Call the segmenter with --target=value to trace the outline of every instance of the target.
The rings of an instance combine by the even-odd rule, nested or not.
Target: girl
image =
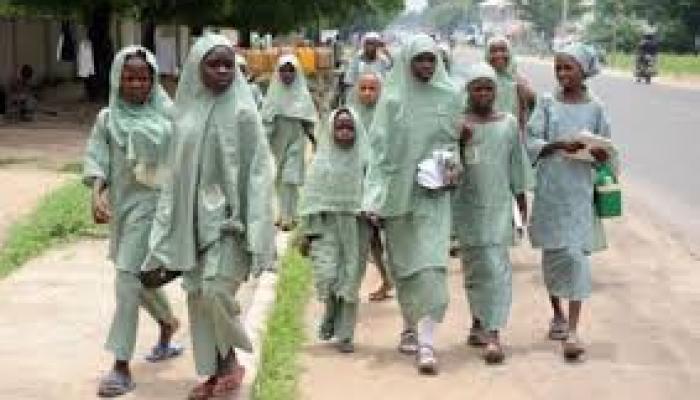
[[[296,223],[299,188],[304,183],[305,167],[305,144],[304,137],[308,137],[312,143],[316,143],[313,135],[314,127],[317,122],[317,112],[298,60],[293,54],[280,57],[262,109],[262,117],[272,150],[277,162],[277,182],[278,209],[279,217],[277,223],[283,231],[290,231]]]
[[[469,102],[464,123],[463,139],[469,151],[464,156],[465,172],[457,191],[454,211],[461,248],[464,284],[474,321],[470,338],[479,332],[477,337],[485,339],[484,360],[490,364],[502,363],[504,355],[498,334],[505,326],[509,314],[512,296],[512,270],[507,247],[513,244],[514,235],[512,221],[512,197],[516,197],[522,215],[526,215],[525,183],[523,179],[528,162],[518,131],[517,120],[510,114],[497,111],[494,106],[497,95],[497,77],[495,71],[487,64],[480,64],[472,68],[467,83]]]
[[[605,247],[605,240],[600,221],[595,215],[593,205],[593,169],[596,164],[608,162],[616,163],[606,151],[601,149],[590,150],[595,163],[568,159],[564,156],[566,152],[576,152],[582,148],[582,144],[565,140],[567,136],[586,130],[602,137],[610,137],[610,127],[604,106],[591,92],[585,84],[585,80],[597,75],[599,70],[594,49],[576,42],[556,53],[555,70],[559,88],[554,96],[548,95],[541,99],[528,124],[528,149],[531,159],[537,167],[537,180],[530,233],[533,246],[543,249],[542,260],[545,284],[549,293],[554,315],[550,325],[549,336],[552,340],[562,340],[565,358],[576,361],[585,351],[578,334],[579,318],[583,301],[591,295],[590,253]],[[562,309],[561,298],[569,299],[568,318]]]
[[[263,100],[263,95],[261,89],[255,81],[255,77],[251,74],[245,57],[239,54],[236,54],[236,64],[240,69],[243,75],[248,82],[254,99],[259,110],[262,106]]]
[[[362,126],[364,132],[370,132],[373,119],[377,103],[380,97],[382,82],[378,74],[373,73],[368,73],[360,76],[358,83],[351,92],[349,104],[358,117]],[[385,263],[384,248],[382,240],[382,230],[378,227],[372,227],[370,235],[370,249],[374,263],[379,271],[382,283],[380,287],[369,295],[370,301],[384,301],[391,297],[390,293],[393,288],[393,284]]]
[[[226,396],[240,387],[244,371],[237,361],[235,349],[252,351],[252,346],[240,320],[240,309],[235,296],[240,285],[250,274],[270,266],[273,255],[274,229],[271,218],[272,172],[271,158],[255,103],[245,78],[236,68],[234,49],[224,36],[206,34],[195,43],[186,62],[176,96],[175,138],[170,161],[170,177],[159,202],[151,241],[152,251],[143,269],[147,271],[164,264],[169,270],[183,271],[183,286],[186,290],[196,372],[208,378],[190,392],[189,399],[207,399],[213,396]]]
[[[509,40],[505,37],[501,36],[495,36],[488,41],[486,48],[485,61],[495,69],[497,76],[497,90],[495,107],[497,111],[509,113],[516,117],[519,125],[519,129],[523,131],[531,110],[535,104],[535,95],[529,84],[517,71],[517,65],[512,51],[512,47]]]
[[[404,49],[391,72],[377,108],[369,139],[371,143],[364,208],[375,225],[381,222],[385,228],[388,259],[392,276],[395,280],[405,326],[400,338],[399,349],[402,353],[415,354],[417,366],[421,373],[437,374],[437,361],[434,350],[433,334],[436,324],[443,320],[448,300],[446,276],[451,220],[450,193],[445,188],[432,190],[417,185],[417,171],[419,163],[434,156],[434,151],[447,151],[457,154],[458,135],[456,125],[462,102],[458,91],[448,77],[434,40],[426,35],[417,35]],[[457,176],[448,176],[446,184],[454,183]]]
[[[88,142],[84,165],[84,183],[93,188],[92,201],[93,216],[97,223],[110,223],[110,257],[117,269],[115,286],[116,307],[106,346],[115,356],[114,368],[100,381],[98,392],[100,397],[113,397],[122,395],[134,389],[129,364],[133,355],[137,332],[139,307],[143,307],[160,326],[160,340],[147,358],[155,362],[177,356],[182,352],[181,348],[170,344],[170,340],[179,326],[164,292],[159,289],[145,289],[139,279],[140,267],[148,251],[147,241],[151,230],[151,222],[155,212],[159,189],[156,180],[156,170],[168,144],[172,129],[170,115],[171,101],[158,82],[157,64],[153,55],[144,48],[132,45],[117,53],[112,66],[110,78],[111,88],[109,106],[100,112]]]
[[[304,187],[304,194],[301,205],[302,233],[310,241],[318,299],[325,304],[325,311],[320,328],[319,337],[323,340],[337,338],[339,352],[350,353],[354,351],[353,339],[358,305],[360,284],[365,271],[368,235],[368,222],[360,215],[364,172],[363,148],[365,144],[364,131],[359,120],[353,111],[343,108],[331,113],[329,121],[329,134],[322,138],[323,143],[312,164],[308,180]]]

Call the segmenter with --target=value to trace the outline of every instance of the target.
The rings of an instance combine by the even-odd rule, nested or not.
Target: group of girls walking
[[[533,245],[542,249],[544,277],[554,311],[548,336],[563,342],[565,356],[574,360],[585,352],[577,332],[581,303],[591,293],[589,255],[604,243],[592,205],[592,164],[568,160],[561,153],[579,150],[579,144],[556,140],[584,129],[608,137],[610,130],[602,105],[587,88],[584,81],[597,73],[592,53],[584,45],[574,44],[556,54],[557,92],[536,98],[517,73],[508,40],[495,38],[488,45],[486,61],[471,68],[465,91],[449,75],[435,40],[420,34],[402,48],[386,76],[360,70],[346,105],[320,118],[296,57],[281,56],[265,97],[248,80],[245,64],[225,37],[206,33],[190,50],[173,103],[158,83],[158,69],[153,55],[143,47],[129,46],[117,54],[112,67],[110,104],[99,113],[87,146],[84,171],[85,182],[93,189],[92,204],[95,221],[110,224],[110,257],[117,269],[115,288],[117,305],[106,345],[116,358],[112,369],[99,382],[98,395],[115,398],[134,389],[129,363],[133,358],[140,306],[144,307],[160,327],[159,341],[146,358],[155,363],[179,356],[184,349],[171,341],[180,324],[160,286],[180,275],[186,294],[196,373],[206,378],[190,390],[189,399],[208,399],[226,395],[239,389],[244,373],[236,352],[253,350],[241,320],[236,291],[248,277],[273,268],[275,224],[282,230],[297,228],[312,260],[317,294],[325,309],[319,324],[320,340],[335,339],[339,352],[353,352],[361,282],[370,253],[381,274],[383,284],[371,297],[382,301],[395,286],[403,322],[398,338],[398,351],[413,355],[419,372],[433,375],[439,369],[433,336],[448,307],[447,273],[452,226],[460,243],[465,288],[470,304],[472,324],[467,343],[483,347],[487,363],[501,363],[505,356],[499,333],[505,328],[511,304],[511,267],[507,248],[513,243],[513,201],[525,220],[527,216],[526,192],[535,187],[531,234]],[[418,165],[439,153],[451,159],[441,186],[427,188],[416,178]],[[306,155],[309,141],[315,151],[307,176]],[[596,164],[610,161],[606,151],[595,150]],[[562,308],[561,299],[570,299],[568,313]]]

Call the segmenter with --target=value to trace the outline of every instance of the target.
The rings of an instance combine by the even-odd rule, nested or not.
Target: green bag
[[[622,216],[622,191],[617,179],[611,168],[608,164],[602,164],[596,168],[596,175],[594,193],[594,204],[596,215],[600,218],[613,218]]]

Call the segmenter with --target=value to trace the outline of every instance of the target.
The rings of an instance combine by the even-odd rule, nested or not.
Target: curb
[[[263,272],[254,284],[255,285],[253,298],[245,316],[244,325],[253,345],[254,353],[240,353],[240,362],[245,367],[246,373],[240,393],[239,399],[244,400],[251,399],[253,394],[253,386],[256,380],[261,354],[260,350],[266,329],[266,324],[275,302],[278,276],[273,272]],[[276,239],[277,254],[283,254],[286,250],[289,238],[288,234],[279,234]]]

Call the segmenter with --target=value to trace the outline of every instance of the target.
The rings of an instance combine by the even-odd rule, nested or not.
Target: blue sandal
[[[153,347],[150,354],[144,358],[148,361],[154,363],[160,362],[180,356],[185,349],[181,346],[170,344],[165,346],[159,345]]]

